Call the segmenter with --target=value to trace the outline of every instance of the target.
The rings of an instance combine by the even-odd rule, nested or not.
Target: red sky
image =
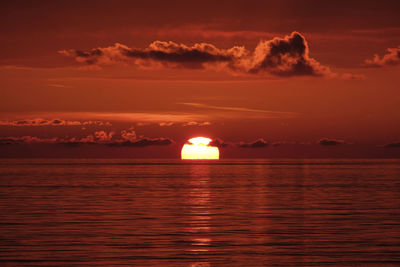
[[[1,5],[0,80],[0,157],[49,156],[175,157],[181,145],[190,137],[203,135],[221,139],[227,145],[222,149],[227,157],[400,157],[400,22],[398,15],[400,4],[396,1],[155,1],[141,3],[130,1],[3,1]],[[265,146],[255,147],[251,144],[258,139],[265,140]]]

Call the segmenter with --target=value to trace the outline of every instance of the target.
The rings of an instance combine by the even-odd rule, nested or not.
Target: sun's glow
[[[183,146],[181,152],[181,158],[184,159],[219,159],[219,151],[218,147],[209,146],[209,144],[212,140],[208,138],[202,137],[197,137],[188,140],[188,143]]]

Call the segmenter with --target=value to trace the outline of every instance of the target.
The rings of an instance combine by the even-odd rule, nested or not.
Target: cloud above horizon
[[[203,109],[218,110],[228,112],[250,113],[260,114],[260,117],[269,118],[296,118],[300,116],[301,114],[294,112],[274,111],[270,110],[258,109],[242,107],[228,106],[221,106],[189,102],[186,102],[182,103],[177,103],[179,104],[196,108]]]
[[[99,47],[88,51],[74,50],[62,50],[58,53],[73,58],[78,62],[88,65],[96,66],[114,64],[132,64],[144,68],[152,68],[158,66],[170,68],[205,69],[224,70],[230,73],[243,74],[269,74],[288,77],[293,76],[329,76],[333,74],[328,67],[322,65],[317,61],[309,56],[309,48],[308,43],[303,35],[298,32],[292,32],[291,34],[282,38],[276,37],[271,40],[266,40],[260,41],[252,53],[243,46],[237,46],[227,49],[221,49],[209,43],[197,43],[191,46],[170,41],[155,41],[146,48],[132,48],[120,43],[116,43],[112,46],[106,47]]]
[[[95,121],[91,120],[87,121],[68,120],[60,119],[51,119],[36,118],[32,119],[10,120],[0,120],[0,126],[15,126],[19,127],[26,126],[85,126],[89,125],[104,126],[111,126],[111,122]]]
[[[395,142],[384,145],[385,148],[400,148],[400,140],[399,142]]]
[[[209,146],[215,146],[213,147],[223,148],[229,146],[229,143],[226,142],[219,138],[214,138],[209,144]]]
[[[42,143],[56,143],[58,139],[56,138],[42,138],[34,136],[17,136],[19,137],[13,136],[9,136],[5,137],[0,137],[0,145],[16,145],[23,144]]]
[[[318,143],[319,144],[323,146],[333,146],[345,144],[346,143],[342,140],[334,139],[325,138],[323,138],[319,140]]]
[[[61,137],[45,138],[34,136],[12,136],[0,137],[0,145],[11,145],[34,144],[60,144],[72,147],[83,145],[97,145],[120,146],[124,146],[141,147],[152,146],[169,145],[175,142],[172,139],[163,137],[151,138],[141,136],[138,138],[133,127],[128,128],[130,129],[123,130],[118,134],[112,131],[108,132],[101,130],[83,137]]]
[[[244,142],[240,142],[238,146],[242,148],[261,148],[266,147],[270,144],[262,138],[261,138],[249,143]]]
[[[365,60],[365,66],[370,67],[377,67],[392,66],[399,65],[400,63],[400,46],[396,47],[398,48],[387,48],[387,52],[383,57],[379,57],[379,55],[375,54],[373,58]]]

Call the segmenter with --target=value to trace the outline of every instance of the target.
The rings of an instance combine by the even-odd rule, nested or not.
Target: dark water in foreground
[[[0,266],[34,266],[38,265],[67,266],[75,265],[104,266],[126,265],[131,266],[265,266],[333,265],[340,266],[366,265],[375,266],[400,265],[400,160],[259,160],[204,162],[197,164],[184,164],[180,161],[112,160],[2,160],[0,164]]]

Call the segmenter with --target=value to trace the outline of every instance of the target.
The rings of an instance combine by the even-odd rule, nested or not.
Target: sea
[[[116,159],[0,159],[0,266],[182,266],[197,267],[220,266],[400,266],[400,160],[364,159],[268,159],[200,161]]]

